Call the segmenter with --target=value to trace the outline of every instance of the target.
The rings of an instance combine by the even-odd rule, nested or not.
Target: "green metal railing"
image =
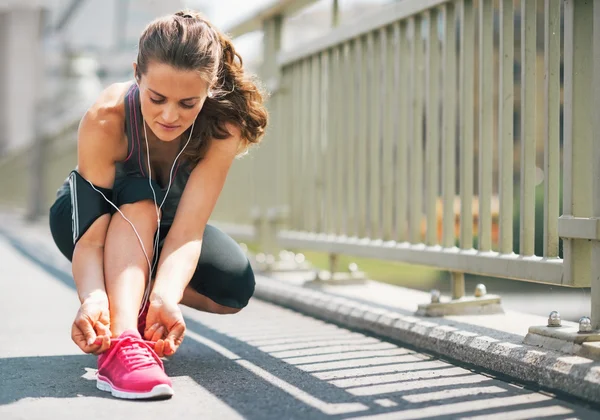
[[[574,287],[592,287],[593,325],[600,328],[599,263],[600,217],[600,131],[591,129],[600,117],[598,55],[600,1],[402,0],[350,26],[342,25],[322,38],[288,52],[273,50],[282,31],[280,14],[264,22],[266,49],[264,74],[279,79],[270,105],[273,124],[262,148],[245,161],[247,167],[231,177],[215,217],[232,222],[238,219],[227,211],[250,201],[275,228],[265,245],[309,249],[433,266],[453,272],[455,299],[464,295],[463,272]],[[238,198],[248,179],[255,189],[254,195]],[[536,232],[536,209],[542,216],[542,232]],[[535,251],[536,234],[544,238],[538,256]],[[542,187],[541,201],[535,201]],[[278,66],[271,65],[276,55]]]

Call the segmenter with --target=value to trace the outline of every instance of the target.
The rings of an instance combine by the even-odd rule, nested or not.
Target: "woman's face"
[[[158,139],[167,142],[176,140],[192,125],[203,106],[208,94],[208,84],[197,71],[181,70],[166,64],[150,62],[146,71],[138,82],[140,89],[141,111],[147,125]]]

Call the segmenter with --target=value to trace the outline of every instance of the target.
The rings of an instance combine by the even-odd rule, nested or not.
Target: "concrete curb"
[[[474,365],[529,383],[535,383],[540,386],[562,392],[572,396],[596,403],[600,403],[600,363],[586,358],[550,351],[509,340],[504,341],[474,332],[436,323],[436,318],[429,318],[404,315],[393,311],[315,290],[296,286],[280,281],[257,275],[256,298],[302,312],[308,315],[345,326],[364,330],[454,359],[458,361]]]

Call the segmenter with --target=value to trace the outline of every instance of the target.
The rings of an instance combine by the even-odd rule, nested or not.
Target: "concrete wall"
[[[4,153],[10,152],[10,150],[26,145],[33,141],[35,133],[35,107],[39,85],[39,69],[42,64],[40,44],[40,29],[41,9],[20,9],[10,10],[3,13],[3,31],[1,35],[1,45],[3,68],[0,74],[3,80],[4,102],[1,109],[2,113],[1,121],[4,128],[2,138]]]
[[[8,116],[6,111],[8,107],[7,92],[8,85],[7,70],[8,67],[7,62],[3,57],[7,57],[8,51],[7,53],[8,43],[7,39],[8,33],[8,12],[0,10],[0,157],[5,149],[7,140],[7,124]]]

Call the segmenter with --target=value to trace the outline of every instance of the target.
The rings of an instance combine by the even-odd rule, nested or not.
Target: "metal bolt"
[[[301,264],[305,261],[305,257],[304,254],[300,253],[299,253],[297,254],[296,254],[294,259],[297,264]]]
[[[580,317],[579,324],[579,333],[588,333],[593,331],[591,320],[589,317]]]
[[[432,290],[431,291],[431,303],[439,303],[440,301],[441,294],[439,290],[434,289]]]
[[[560,327],[561,325],[561,320],[560,313],[557,311],[553,311],[549,314],[548,323],[548,327]]]
[[[293,259],[293,254],[290,252],[286,250],[281,250],[279,253],[279,259],[282,261],[289,261]]]
[[[482,297],[486,295],[487,294],[487,290],[485,285],[483,284],[479,284],[475,287],[474,296],[477,297]]]
[[[353,262],[348,265],[348,271],[352,273],[354,273],[358,271],[358,265],[355,263]]]

